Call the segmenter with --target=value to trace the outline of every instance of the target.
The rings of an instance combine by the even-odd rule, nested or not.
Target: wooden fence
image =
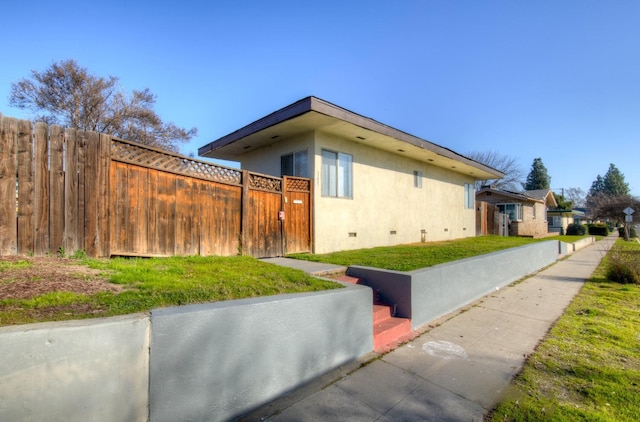
[[[0,117],[0,256],[9,255],[72,253],[83,250],[88,256],[101,257],[117,255],[154,256],[185,255],[228,255],[243,254],[261,257],[309,251],[311,246],[311,180],[303,178],[279,178],[216,165],[154,148],[114,138],[108,135],[69,129],[5,117]]]
[[[487,202],[481,201],[476,202],[476,236],[492,235],[507,236],[509,235],[508,228],[508,217],[506,214],[500,213],[498,207]]]

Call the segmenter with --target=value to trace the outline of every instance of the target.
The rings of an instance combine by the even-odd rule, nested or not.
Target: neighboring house
[[[369,247],[451,239],[475,236],[474,185],[476,181],[503,177],[503,173],[447,149],[314,97],[307,97],[256,121],[199,149],[201,156],[240,162],[243,169],[270,175],[288,175],[313,178],[313,252],[320,253]]]
[[[547,213],[549,232],[558,233],[562,235],[566,234],[567,228],[570,224],[586,224],[586,217],[584,212],[579,210],[549,210]]]
[[[547,220],[547,210],[553,207],[557,207],[557,203],[551,190],[546,189],[542,190],[535,190],[520,192],[512,192],[484,186],[476,193],[476,201],[481,202],[487,202],[496,206],[500,213],[507,214],[509,219],[509,236],[525,236],[537,238],[550,235]]]

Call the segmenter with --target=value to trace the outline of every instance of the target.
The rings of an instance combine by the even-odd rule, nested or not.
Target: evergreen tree
[[[605,193],[604,180],[601,175],[597,175],[597,179],[593,182],[589,191],[589,196],[595,196],[601,193]]]
[[[604,192],[611,196],[628,195],[629,193],[629,185],[625,182],[624,175],[618,170],[614,164],[610,164],[609,168],[603,179]]]
[[[527,177],[526,182],[523,186],[524,189],[527,190],[550,189],[550,181],[551,179],[548,173],[546,168],[542,162],[541,158],[535,158],[532,165],[531,170]]]

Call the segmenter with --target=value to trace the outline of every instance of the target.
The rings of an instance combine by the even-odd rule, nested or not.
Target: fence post
[[[241,243],[241,247],[240,249],[241,255],[246,255],[249,248],[248,242],[249,236],[248,237],[249,217],[249,206],[248,202],[250,197],[249,192],[249,172],[246,170],[242,170],[242,182],[241,209],[241,225],[240,229],[241,237],[240,241]]]

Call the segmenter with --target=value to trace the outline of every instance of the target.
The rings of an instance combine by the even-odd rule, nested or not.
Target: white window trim
[[[520,203],[515,202],[513,203],[499,203],[495,205],[498,206],[504,206],[506,209],[506,206],[510,205],[514,205],[515,207],[516,220],[510,220],[513,221],[519,222],[523,221],[523,211],[522,204]]]
[[[353,156],[349,154],[339,152],[326,149],[322,149],[321,154],[321,193],[323,197],[328,197],[353,199]],[[328,165],[325,162],[325,153],[334,154],[334,162]]]

